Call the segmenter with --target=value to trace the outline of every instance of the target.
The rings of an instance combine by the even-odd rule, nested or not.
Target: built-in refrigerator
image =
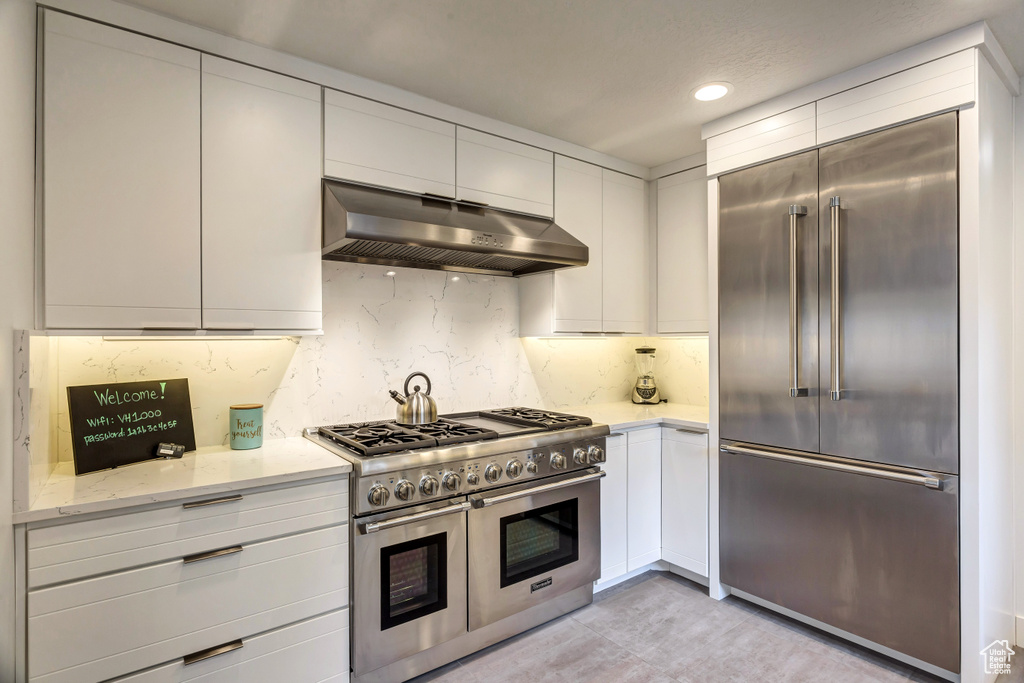
[[[723,584],[946,671],[959,672],[958,471],[958,231],[957,114],[953,111],[719,177],[720,567]]]

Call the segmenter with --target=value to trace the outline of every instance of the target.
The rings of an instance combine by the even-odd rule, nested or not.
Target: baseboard
[[[595,593],[605,590],[649,571],[670,571],[671,567],[668,563],[659,560],[637,568],[632,571],[595,583],[594,588]]]
[[[672,563],[668,563],[670,572],[677,575],[706,587],[709,587],[709,578],[690,570]]]
[[[1024,647],[1024,616],[1017,616],[1015,620],[1015,647]]]

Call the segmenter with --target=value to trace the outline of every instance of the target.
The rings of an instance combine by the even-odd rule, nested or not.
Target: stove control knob
[[[494,483],[500,479],[502,475],[502,471],[500,467],[494,464],[490,464],[485,468],[484,476],[487,482]]]
[[[567,465],[567,461],[565,456],[561,451],[556,451],[551,454],[550,462],[553,469],[565,469]]]
[[[442,479],[442,483],[445,489],[450,492],[458,491],[461,486],[462,482],[461,476],[453,472],[447,472]]]
[[[415,487],[410,481],[403,479],[398,482],[395,487],[395,494],[397,498],[403,501],[409,501],[413,496],[415,492]]]
[[[479,484],[479,476],[475,473],[470,472],[467,476],[467,483],[474,486]]]
[[[583,465],[587,465],[587,454],[586,450],[580,447],[575,447],[573,454],[573,459],[576,464]]]
[[[439,483],[436,477],[428,475],[422,478],[420,482],[420,490],[423,495],[428,496],[434,496],[438,491]]]
[[[588,449],[588,458],[590,463],[602,463],[606,461],[604,450],[600,447],[592,444]]]
[[[519,460],[513,459],[507,463],[506,470],[507,475],[512,479],[516,479],[522,474],[523,466]]]
[[[377,483],[372,486],[368,494],[368,500],[371,506],[382,506],[387,504],[390,495],[388,489],[381,484]]]
[[[526,465],[526,470],[531,474],[536,474],[538,470],[538,466],[536,462],[531,460]]]

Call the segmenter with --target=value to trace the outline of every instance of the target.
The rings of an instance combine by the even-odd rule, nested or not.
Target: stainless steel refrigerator
[[[720,177],[720,555],[722,583],[951,672],[959,672],[958,441],[958,226],[957,115],[950,112]]]

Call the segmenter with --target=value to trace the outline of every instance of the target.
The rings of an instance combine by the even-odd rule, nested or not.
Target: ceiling
[[[701,124],[985,18],[1019,73],[1024,73],[1024,0],[616,0],[125,0],[130,4],[427,96],[444,103],[559,138],[646,166],[654,166],[702,151]],[[695,86],[708,81],[729,81],[735,90],[723,100],[703,104],[690,97]]]

